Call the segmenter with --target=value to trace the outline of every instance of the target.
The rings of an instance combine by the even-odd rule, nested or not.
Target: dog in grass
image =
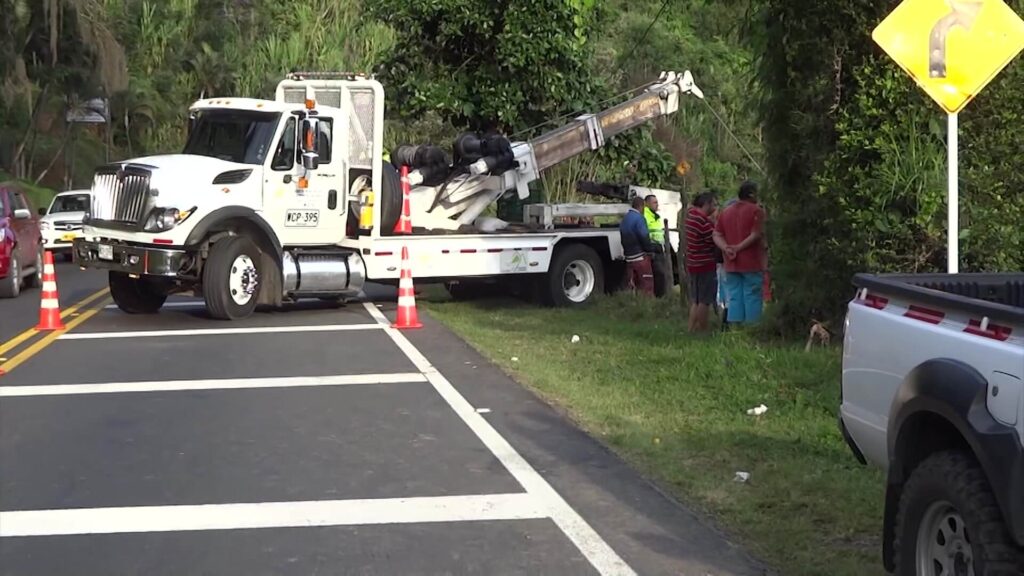
[[[816,339],[823,348],[829,346],[831,336],[829,331],[828,331],[826,323],[816,320],[812,320],[812,325],[810,329],[809,336],[804,351],[809,353]]]

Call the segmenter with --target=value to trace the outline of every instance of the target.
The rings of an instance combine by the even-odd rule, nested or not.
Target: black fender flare
[[[211,230],[219,223],[226,220],[243,220],[251,223],[259,228],[266,235],[266,240],[273,249],[275,256],[280,260],[283,250],[276,234],[266,221],[250,208],[239,206],[230,206],[217,209],[203,217],[190,233],[185,242],[186,247],[192,247],[201,244]]]
[[[187,248],[199,247],[217,225],[228,220],[243,221],[260,231],[262,238],[253,238],[264,253],[264,266],[273,266],[276,273],[266,278],[270,281],[262,286],[266,289],[260,289],[260,304],[280,305],[282,301],[283,273],[283,247],[270,225],[251,208],[239,206],[230,206],[217,209],[204,216],[189,234],[185,242]]]
[[[916,432],[906,424],[913,418],[925,414],[943,419],[953,427],[968,446],[986,475],[1011,534],[1019,545],[1024,546],[1024,492],[1018,488],[1024,485],[1024,447],[1017,429],[997,422],[988,411],[987,402],[989,384],[986,378],[973,367],[957,360],[941,358],[927,361],[918,366],[907,375],[891,406],[887,435],[889,456],[889,464],[885,508],[884,560],[888,569],[894,562],[893,540],[894,524],[902,488],[910,471],[906,469],[906,463],[912,459],[907,453],[907,439]]]

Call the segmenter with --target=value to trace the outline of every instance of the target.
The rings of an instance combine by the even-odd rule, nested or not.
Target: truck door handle
[[[331,189],[328,194],[328,209],[332,210],[336,209],[337,205],[337,190]]]

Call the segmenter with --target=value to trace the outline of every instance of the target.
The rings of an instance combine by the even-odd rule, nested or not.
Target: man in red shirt
[[[713,192],[705,192],[697,195],[688,211],[685,220],[686,246],[686,263],[688,278],[690,303],[689,328],[691,332],[707,330],[709,325],[709,308],[717,302],[717,278],[713,236],[714,226],[710,217],[716,211],[717,203]]]
[[[757,202],[757,184],[747,180],[740,186],[739,201],[722,213],[715,226],[714,242],[725,254],[726,285],[728,318],[728,323],[755,323],[760,320],[763,307],[763,290],[766,255],[764,239],[764,210]]]

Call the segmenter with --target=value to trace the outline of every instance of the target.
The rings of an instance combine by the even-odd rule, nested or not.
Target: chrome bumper
[[[74,262],[80,266],[88,268],[112,270],[132,274],[171,277],[189,276],[194,264],[194,258],[188,251],[126,244],[89,241],[80,238],[74,241]],[[110,259],[100,257],[100,245],[111,248]]]

